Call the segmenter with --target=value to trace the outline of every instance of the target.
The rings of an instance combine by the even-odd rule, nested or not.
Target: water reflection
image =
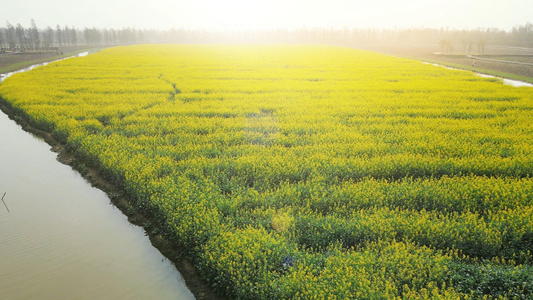
[[[143,229],[131,224],[123,214],[111,204],[105,193],[91,186],[76,172],[69,167],[58,162],[49,145],[27,133],[0,111],[0,196],[6,193],[5,199],[10,212],[0,205],[0,294],[2,299],[194,299],[176,268],[152,246]]]

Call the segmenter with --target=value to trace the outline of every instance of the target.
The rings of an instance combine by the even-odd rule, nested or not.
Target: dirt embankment
[[[96,47],[80,46],[69,46],[67,47],[60,47],[56,50],[42,51],[31,51],[0,54],[0,73],[5,73],[21,69],[30,65],[60,59],[82,51],[92,50]],[[106,48],[104,47],[100,47],[97,49]]]
[[[377,52],[390,55],[422,60],[435,61],[444,64],[448,63],[457,66],[464,66],[465,69],[474,70],[485,70],[504,73],[533,78],[533,65],[528,65],[533,63],[533,48],[529,48],[502,46],[487,46],[483,54],[477,53],[477,48],[472,50],[471,53],[463,53],[462,49],[457,48],[452,54],[439,54],[441,47],[437,44],[394,44],[372,43],[358,43],[356,44],[344,44],[344,46]],[[488,58],[482,60],[469,57],[469,55],[484,58]],[[515,64],[516,60],[526,64]],[[474,69],[473,65],[473,61],[477,61]],[[495,59],[495,56],[501,57],[501,59]],[[505,61],[512,61],[510,63]]]
[[[11,66],[11,65],[23,62],[44,59],[60,55],[60,52],[54,51],[48,51],[46,52],[34,52],[24,53],[4,54],[0,54],[0,69]]]

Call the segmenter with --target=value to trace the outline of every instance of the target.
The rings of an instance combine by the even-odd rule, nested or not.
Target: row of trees
[[[118,30],[114,29],[108,29],[86,28],[80,30],[74,27],[56,25],[55,29],[49,26],[44,29],[38,29],[36,23],[32,18],[30,28],[25,28],[19,23],[15,26],[7,22],[5,28],[0,28],[0,49],[27,50],[46,50],[64,46],[77,46],[78,44],[87,45],[108,45],[127,44],[144,43],[144,31],[130,28],[126,28]]]
[[[74,27],[56,25],[55,29],[49,26],[44,29],[39,29],[32,18],[30,28],[24,28],[20,23],[15,26],[7,22],[5,28],[0,28],[0,47],[14,49],[47,49],[53,47],[84,45],[110,45],[144,43],[211,43],[232,42],[236,43],[255,42],[318,43],[439,43],[441,47],[441,52],[453,52],[459,42],[465,52],[471,52],[473,45],[477,45],[479,53],[487,43],[529,47],[533,47],[533,24],[529,23],[516,27],[509,31],[488,28],[484,29],[462,30],[443,28],[438,29],[422,28],[398,29],[367,29],[353,28],[337,29],[313,28],[265,30],[219,31],[210,31],[199,29],[194,30],[186,29],[152,30],[130,28],[114,29],[85,28],[81,30]]]
[[[77,45],[77,29],[66,26],[62,29],[58,24],[55,30],[49,26],[43,30],[38,29],[34,20],[32,19],[30,28],[24,28],[20,23],[14,26],[8,22],[7,23],[5,28],[0,28],[0,47],[12,49],[33,49],[37,50],[44,49],[48,49],[54,46],[54,44],[58,46],[69,45]]]
[[[462,52],[465,53],[471,53],[474,45],[474,43],[477,47],[477,52],[481,54],[483,54],[485,50],[486,45],[486,41],[481,39],[477,41],[477,42],[471,39],[463,39],[459,42],[461,42],[462,48]],[[452,40],[442,39],[439,43],[441,51],[441,53],[447,53],[452,54],[456,48],[455,49],[455,45]]]

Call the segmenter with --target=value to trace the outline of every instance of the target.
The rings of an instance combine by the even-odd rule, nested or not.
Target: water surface
[[[483,74],[474,72],[475,75],[480,76],[486,78],[498,78],[502,79],[503,84],[504,84],[516,87],[533,87],[533,84],[526,82],[504,78],[499,77],[491,75]],[[430,64],[434,66],[441,67],[452,70],[462,70],[460,69],[446,66],[434,63],[431,63],[422,61],[422,63],[426,64]]]
[[[163,256],[151,244],[143,229],[129,223],[121,211],[114,207],[105,193],[86,182],[76,171],[56,161],[57,154],[51,151],[49,145],[26,132],[0,111],[0,197],[6,192],[5,200],[10,212],[0,202],[0,299],[194,299],[174,265]]]

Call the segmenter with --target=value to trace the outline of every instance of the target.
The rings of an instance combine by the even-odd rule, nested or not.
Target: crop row
[[[465,71],[453,71],[398,58],[331,46],[270,46],[146,45],[107,49],[86,57],[67,60],[10,77],[0,87],[2,101],[31,121],[34,126],[52,132],[73,153],[123,189],[137,207],[152,213],[163,234],[186,249],[208,282],[218,291],[237,298],[340,298],[416,298],[455,299],[473,297],[531,297],[533,286],[518,284],[520,280],[530,280],[533,245],[533,123],[533,95],[528,87],[516,88],[503,85],[499,80],[479,77]],[[490,285],[495,271],[508,281]],[[476,285],[495,289],[476,290]]]

